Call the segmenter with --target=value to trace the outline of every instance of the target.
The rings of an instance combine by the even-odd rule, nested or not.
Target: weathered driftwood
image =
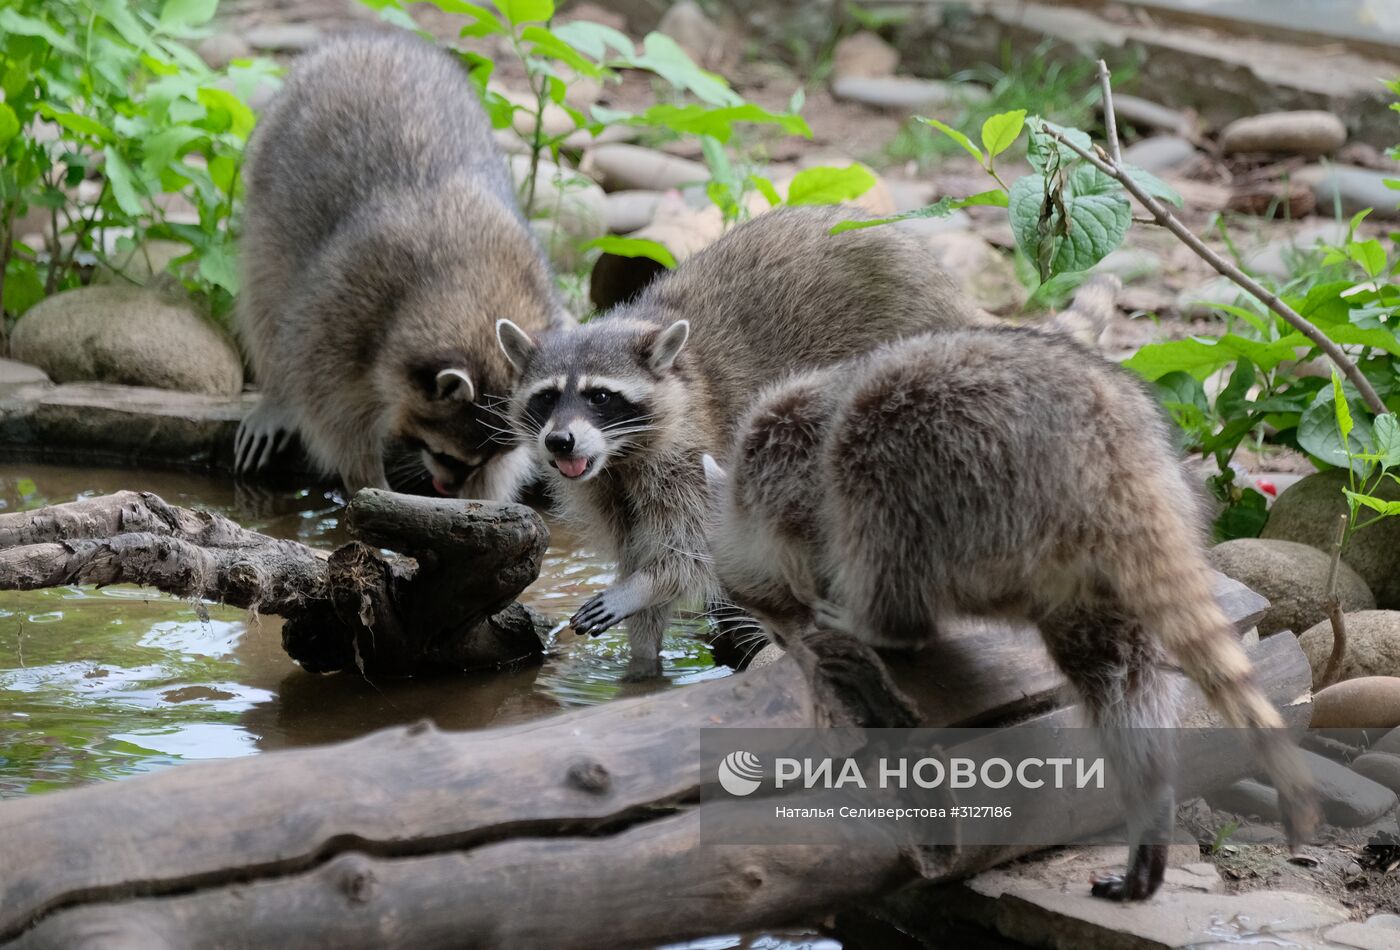
[[[701,798],[701,728],[971,723],[1008,709],[1019,669],[1028,672],[1026,695],[1040,697],[1044,652],[1028,640],[1025,655],[1005,656],[1010,672],[934,680],[916,670],[901,670],[894,687],[873,655],[839,637],[817,642],[814,678],[791,658],[735,677],[487,732],[446,734],[427,725],[387,730],[349,743],[176,769],[148,777],[0,804],[0,840],[17,860],[0,861],[0,940],[21,947],[499,946],[622,947],[818,919],[845,904],[916,881],[956,879],[1033,848],[933,849],[892,838],[816,846],[701,846],[700,823],[727,821],[730,805]],[[1294,637],[1273,637],[1252,651],[1261,685],[1297,726],[1306,722],[1310,669]],[[1116,824],[1115,804],[1109,794],[1053,816],[1068,841]],[[1191,795],[1244,775],[1251,763],[1229,757],[1193,765],[1180,792]],[[963,648],[986,657],[1005,631],[988,626],[964,636]],[[1072,709],[1047,713],[1046,723],[1069,722]],[[1204,708],[1198,692],[1187,690],[1192,713]]]
[[[141,583],[178,596],[211,600],[284,617],[283,639],[286,652],[310,671],[328,672],[356,667],[380,674],[407,674],[426,666],[478,668],[539,656],[541,644],[533,617],[511,599],[536,578],[549,537],[537,513],[523,506],[424,498],[366,489],[347,508],[347,524],[357,539],[330,553],[247,530],[220,515],[175,507],[150,493],[128,492],[0,516],[0,589],[23,590],[74,584]],[[378,548],[393,548],[399,555],[384,555]]]

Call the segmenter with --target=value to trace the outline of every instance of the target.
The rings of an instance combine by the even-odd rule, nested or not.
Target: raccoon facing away
[[[504,405],[517,376],[495,341],[495,321],[505,317],[535,333],[572,322],[554,293],[551,275],[519,211],[509,174],[465,73],[449,55],[414,37],[398,31],[336,37],[299,58],[253,134],[245,176],[247,195],[242,246],[244,277],[236,323],[263,392],[262,401],[239,430],[237,461],[240,470],[261,467],[294,430],[314,460],[353,491],[366,486],[386,487],[385,444],[395,440],[417,450],[439,493],[508,500],[534,469],[528,451],[514,448],[504,420]]]
[[[704,545],[708,500],[702,458],[726,448],[739,415],[759,388],[794,371],[827,365],[901,336],[974,324],[979,317],[916,239],[894,228],[863,229],[832,236],[828,230],[850,212],[813,208],[774,210],[740,226],[648,287],[636,301],[578,328],[540,338],[505,320],[498,327],[503,350],[522,375],[511,404],[511,420],[525,442],[549,465],[563,514],[581,524],[585,536],[610,550],[620,565],[618,582],[585,604],[570,620],[576,632],[595,635],[627,618],[632,679],[659,676],[661,638],[678,599],[715,592]]]
[[[799,649],[801,635],[814,627],[842,630],[878,646],[937,648],[940,623],[952,615],[1019,617],[1037,623],[1048,649],[1103,735],[1107,755],[1124,782],[1131,845],[1127,875],[1096,880],[1094,894],[1121,900],[1147,898],[1162,882],[1172,822],[1170,727],[1177,723],[1176,696],[1162,667],[1175,660],[1231,726],[1245,728],[1277,789],[1289,837],[1295,844],[1310,833],[1317,817],[1312,782],[1274,709],[1253,682],[1251,665],[1211,592],[1196,500],[1153,401],[1127,373],[1062,335],[998,326],[926,335],[883,347],[850,363],[801,375],[765,391],[744,417],[726,470],[706,459],[717,512],[710,536],[716,576],[735,602],[761,620],[776,640]]]

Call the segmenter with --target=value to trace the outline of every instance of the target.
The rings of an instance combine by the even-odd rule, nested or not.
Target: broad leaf
[[[113,196],[121,210],[128,215],[135,217],[143,214],[144,210],[131,168],[117,151],[109,145],[104,151],[105,161],[103,172],[111,188]]]
[[[828,167],[815,167],[798,172],[789,185],[787,203],[792,206],[837,204],[858,197],[871,189],[876,183],[876,178],[870,170],[858,164],[853,164],[844,168]]]
[[[836,235],[845,232],[884,225],[912,219],[943,217],[954,211],[955,201],[949,197],[944,197],[934,204],[921,208],[881,218],[840,222],[829,230],[829,234]]]
[[[990,116],[984,123],[981,130],[981,138],[989,158],[1000,154],[1012,145],[1019,136],[1025,124],[1026,110],[1022,109]]]
[[[218,5],[218,0],[166,0],[160,12],[160,26],[166,29],[182,29],[202,25],[212,19]]]
[[[628,258],[643,257],[656,261],[669,269],[675,267],[677,263],[672,253],[662,244],[654,240],[611,235],[592,240],[582,245],[585,249],[596,248],[606,253]]]
[[[985,163],[985,159],[980,149],[963,133],[936,119],[919,116],[919,121],[940,131],[952,139],[981,163]]]

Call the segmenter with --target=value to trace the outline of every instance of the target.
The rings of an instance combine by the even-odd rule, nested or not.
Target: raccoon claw
[[[609,606],[606,591],[595,596],[585,603],[570,619],[570,625],[579,635],[598,636],[624,619],[622,614]]]
[[[850,633],[850,625],[847,620],[845,611],[840,605],[826,599],[818,599],[812,603],[811,608],[813,612],[815,625],[822,629],[839,633]]]
[[[236,472],[259,471],[290,444],[295,431],[294,422],[286,412],[273,406],[265,398],[241,423],[236,434],[234,465]]]

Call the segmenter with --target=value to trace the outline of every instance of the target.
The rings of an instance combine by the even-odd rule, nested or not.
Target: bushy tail
[[[1151,545],[1152,554],[1117,558],[1121,595],[1127,603],[1136,606],[1162,643],[1229,726],[1250,730],[1250,741],[1269,780],[1277,790],[1284,826],[1291,846],[1296,847],[1311,838],[1319,819],[1318,797],[1312,777],[1276,709],[1258,687],[1251,664],[1231,624],[1212,594],[1209,571],[1198,544],[1181,515],[1158,505],[1157,530],[1138,536],[1137,543]]]
[[[1046,331],[1062,333],[1089,347],[1096,347],[1116,309],[1118,296],[1123,285],[1117,276],[1102,273],[1091,278],[1078,287],[1071,307],[1057,315],[1043,326]]]

